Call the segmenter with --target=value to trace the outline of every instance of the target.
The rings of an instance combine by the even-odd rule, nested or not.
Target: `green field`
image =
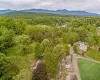
[[[86,60],[82,59],[79,59],[78,62],[80,72],[81,78],[81,80],[100,80],[100,64]]]

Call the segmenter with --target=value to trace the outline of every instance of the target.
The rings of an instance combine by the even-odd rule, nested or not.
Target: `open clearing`
[[[100,80],[100,64],[98,63],[97,63],[83,59],[79,59],[78,62],[80,72],[81,78],[81,80]]]

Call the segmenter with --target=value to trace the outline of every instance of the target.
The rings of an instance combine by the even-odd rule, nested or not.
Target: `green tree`
[[[96,27],[92,25],[88,24],[90,25],[87,25],[86,29],[90,31],[91,32],[96,33]]]
[[[31,40],[36,40],[34,41],[42,42],[44,40],[42,39],[48,38],[46,39],[50,39],[54,37],[54,29],[52,27],[43,25],[38,25],[34,26],[28,26],[26,32],[29,36],[30,36]]]
[[[75,44],[73,46],[75,53],[79,53],[78,52],[79,48],[78,50],[78,46],[79,45]]]
[[[18,75],[19,70],[16,65],[12,63],[8,60],[4,54],[0,53],[0,76],[1,80],[13,80],[13,75],[14,77],[17,73]]]
[[[44,62],[46,66],[47,72],[48,73],[49,77],[53,77],[58,73],[59,69],[59,63],[63,57],[69,54],[69,47],[67,45],[63,45],[57,44],[59,45],[56,45],[52,51],[50,50],[51,51],[46,51],[44,55]]]
[[[11,30],[9,30],[5,27],[0,27],[0,51],[5,53],[6,49],[13,46],[14,44],[13,40],[14,32]]]
[[[22,34],[24,35],[17,36],[14,38],[14,42],[15,42],[17,46],[18,44],[21,51],[21,53],[20,51],[21,55],[25,55],[29,53],[29,45],[31,42],[31,38],[30,40],[29,35],[28,35]]]
[[[41,43],[37,43],[35,49],[35,57],[36,59],[40,59],[43,53],[43,50],[40,44]]]
[[[64,33],[62,37],[63,37],[63,41],[67,44],[71,44],[72,45],[77,41],[79,40],[79,35],[75,32],[67,32],[69,33]]]
[[[47,72],[49,77],[55,77],[55,76],[58,72],[58,62],[59,62],[55,56],[54,57],[54,53],[48,52],[46,52],[44,56],[44,64],[45,62]]]
[[[53,50],[53,54],[54,52],[53,57],[54,55],[56,59],[60,60],[65,56],[68,54],[69,47],[67,46],[61,45],[59,44],[55,46]]]
[[[79,38],[81,41],[85,41],[85,37],[86,39],[88,32],[87,34],[87,30],[83,27],[85,26],[82,26],[78,28],[73,29],[75,30],[75,33],[76,31],[78,35],[79,33]]]
[[[31,42],[31,38],[30,40],[29,35],[21,34],[23,35],[21,35],[17,37],[16,38],[15,40],[16,44],[29,45]]]
[[[50,44],[50,41],[48,39],[44,39],[41,43],[41,47],[42,47],[44,53],[44,51]]]
[[[90,46],[94,46],[96,43],[96,42],[93,37],[86,37],[86,41]]]

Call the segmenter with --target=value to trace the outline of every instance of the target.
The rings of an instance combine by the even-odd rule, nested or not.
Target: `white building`
[[[79,48],[81,51],[85,51],[86,53],[87,49],[87,43],[83,42],[80,42],[79,44]]]
[[[77,43],[78,45],[79,50],[82,51],[86,52],[88,47],[87,43],[85,42],[78,41]]]

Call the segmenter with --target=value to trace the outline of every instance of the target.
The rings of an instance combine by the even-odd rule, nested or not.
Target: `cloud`
[[[100,8],[99,10],[100,6],[100,0],[0,0],[0,9],[14,9],[18,10],[25,9],[35,8],[50,9],[54,9],[52,10],[61,9],[76,10],[83,10],[91,12],[96,12],[100,13]]]

